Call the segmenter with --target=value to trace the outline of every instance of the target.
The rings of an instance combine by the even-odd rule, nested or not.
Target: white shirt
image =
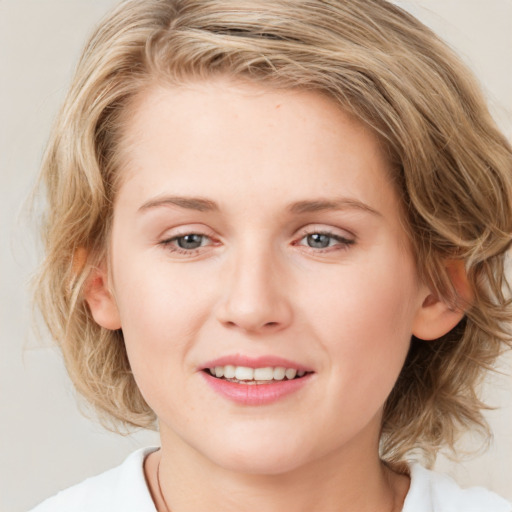
[[[48,499],[30,512],[157,512],[146,484],[143,468],[143,463],[146,456],[157,448],[145,448],[132,453],[121,465],[97,476],[88,479]],[[417,463],[412,463],[410,467],[411,481],[410,488],[405,500],[402,512],[512,512],[512,504],[499,496],[481,487],[462,489],[450,477],[427,470]]]

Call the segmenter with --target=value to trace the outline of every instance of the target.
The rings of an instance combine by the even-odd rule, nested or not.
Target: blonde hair
[[[141,395],[134,380],[124,346],[122,332],[103,329],[94,322],[82,294],[90,269],[104,258],[112,214],[122,130],[132,99],[154,81],[178,83],[221,75],[250,80],[268,87],[305,89],[322,92],[370,127],[384,143],[394,170],[393,177],[403,205],[405,223],[418,263],[420,276],[447,304],[468,309],[462,322],[442,339],[426,342],[413,338],[407,360],[385,407],[382,426],[381,457],[395,463],[412,450],[420,450],[430,462],[443,445],[453,447],[460,431],[473,427],[487,429],[477,391],[482,376],[510,341],[508,326],[512,316],[504,274],[504,259],[512,234],[512,150],[493,123],[474,78],[442,41],[411,15],[383,0],[133,0],[124,2],[103,20],[84,50],[76,75],[54,128],[43,163],[41,179],[46,190],[48,205],[43,230],[46,253],[37,284],[36,299],[52,334],[61,347],[68,371],[78,391],[105,416],[128,425],[154,427],[155,416]],[[446,271],[446,259],[464,261],[473,301],[464,305]]]

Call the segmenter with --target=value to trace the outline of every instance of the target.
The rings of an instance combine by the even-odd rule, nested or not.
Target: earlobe
[[[420,309],[417,313],[413,326],[413,330],[412,334],[419,339],[428,340],[434,340],[446,334],[458,324],[464,316],[464,311],[458,309],[454,309],[440,300],[431,293],[425,299]]]
[[[116,330],[121,328],[120,318],[116,302],[108,286],[107,272],[101,268],[93,268],[86,282],[84,296],[94,319],[100,326],[110,330]]]
[[[458,324],[464,316],[465,312],[465,307],[470,304],[474,298],[462,260],[446,260],[445,267],[455,290],[461,302],[465,306],[454,307],[440,299],[434,294],[430,292],[426,295],[420,308],[417,313],[413,326],[413,335],[419,339],[428,340],[436,339],[446,334]]]

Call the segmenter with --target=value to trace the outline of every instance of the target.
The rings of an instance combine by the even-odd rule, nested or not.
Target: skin
[[[400,219],[400,207],[383,151],[373,133],[320,94],[301,91],[269,91],[255,85],[222,80],[179,87],[157,86],[142,93],[135,103],[124,135],[122,179],[115,203],[108,272],[106,262],[91,278],[86,297],[96,322],[109,329],[122,328],[129,357],[138,387],[159,418],[162,449],[148,458],[144,469],[158,509],[182,512],[211,509],[229,511],[384,511],[400,509],[408,487],[408,478],[388,470],[377,457],[383,405],[401,370],[412,333],[425,340],[443,335],[459,321],[462,314],[447,309],[418,279],[415,264]],[[207,361],[230,354],[282,356],[315,371],[301,390],[266,406],[243,406],[213,392],[200,372]],[[197,208],[198,204],[174,204],[169,197],[200,197],[216,204],[214,209]],[[198,248],[178,251],[179,238],[189,233],[203,235]],[[338,207],[305,208],[303,202],[340,200]],[[329,233],[326,247],[310,246],[313,233]],[[159,465],[160,487],[155,476]]]

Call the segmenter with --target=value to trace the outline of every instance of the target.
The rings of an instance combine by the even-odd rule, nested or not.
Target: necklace
[[[162,491],[160,480],[160,459],[158,462],[156,474],[158,490],[160,498],[166,510],[160,511],[157,512],[172,512],[168,506],[164,495]],[[397,508],[397,493],[393,491],[390,485],[390,489],[392,493],[392,502],[390,512],[399,512],[400,509]]]
[[[162,491],[160,480],[160,461],[161,463],[160,459],[158,462],[156,474],[157,480],[157,484],[160,497],[162,502],[165,507],[165,511],[157,511],[160,512],[172,512],[169,508],[166,502],[165,497]]]

